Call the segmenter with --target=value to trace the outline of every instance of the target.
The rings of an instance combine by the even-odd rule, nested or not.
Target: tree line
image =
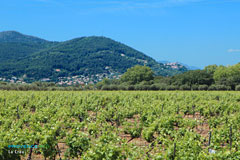
[[[184,73],[173,76],[167,77],[159,76],[155,76],[153,71],[150,67],[137,65],[129,69],[122,75],[120,79],[105,79],[93,85],[88,85],[84,86],[80,85],[68,86],[64,86],[58,85],[52,82],[36,82],[29,84],[13,84],[5,82],[0,82],[0,89],[3,90],[235,90],[240,91],[240,63],[230,66],[223,66],[211,65],[207,66],[202,70],[194,70],[188,71]]]
[[[211,65],[207,66],[202,70],[192,70],[184,73],[169,77],[158,76],[154,76],[153,71],[149,67],[145,66],[141,66],[137,65],[127,70],[122,76],[119,80],[113,79],[115,80],[106,79],[96,84],[97,89],[106,90],[240,90],[240,63],[232,66],[223,66]]]

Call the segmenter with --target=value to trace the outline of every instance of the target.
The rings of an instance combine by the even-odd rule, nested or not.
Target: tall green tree
[[[204,68],[205,71],[210,74],[214,74],[214,73],[218,67],[215,63],[214,65],[209,65]]]
[[[186,85],[190,86],[195,85],[204,85],[202,84],[211,85],[213,83],[213,79],[212,75],[208,73],[204,70],[192,70],[194,71],[189,71],[182,74],[177,75],[173,77],[172,78],[172,84],[180,86],[181,85]]]
[[[127,72],[126,72],[122,75],[121,80],[122,82],[126,82],[130,84],[137,84],[143,81],[149,81],[154,79],[154,73],[151,69],[150,67],[137,65],[133,67],[128,69]]]
[[[214,76],[214,80],[216,84],[225,85],[231,86],[232,89],[234,89],[236,85],[240,84],[240,63],[237,64],[232,66],[226,66],[228,67],[223,66],[219,66],[214,73],[213,78]]]

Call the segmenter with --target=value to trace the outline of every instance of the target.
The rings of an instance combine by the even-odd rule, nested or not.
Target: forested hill
[[[4,32],[0,32],[0,42],[14,42],[29,43],[45,43],[49,41],[43,39],[32,36],[22,34],[18,32],[14,31],[2,31]]]
[[[0,63],[5,63],[10,61],[13,60],[13,62],[31,54],[42,49],[48,48],[58,43],[56,42],[51,42],[46,40],[31,36],[25,35],[15,31],[7,31],[3,32],[0,32]]]
[[[115,73],[122,74],[129,68],[135,65],[146,65],[152,68],[157,75],[169,76],[186,71],[185,67],[174,69],[157,62],[152,58],[132,48],[108,38],[95,36],[78,38],[63,42],[50,42],[36,37],[28,36],[15,32],[9,31],[11,32],[0,32],[0,77],[10,77],[14,76],[19,77],[24,76],[36,80],[44,78],[56,79],[58,77],[65,77],[79,75],[84,75],[86,76],[107,73],[105,74],[111,74]]]

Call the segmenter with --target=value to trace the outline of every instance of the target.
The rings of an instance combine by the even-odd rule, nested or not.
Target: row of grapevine
[[[61,91],[29,91],[25,92],[15,91],[0,91],[0,160],[11,159],[73,159],[96,160],[109,159],[107,160],[124,159],[153,159],[157,160],[166,159],[240,159],[240,93],[227,91],[223,92],[216,92],[200,91],[196,92],[170,91],[100,91],[67,92]],[[28,148],[11,148],[10,145],[31,145],[44,146],[46,147]],[[211,139],[209,139],[209,133],[211,133]]]

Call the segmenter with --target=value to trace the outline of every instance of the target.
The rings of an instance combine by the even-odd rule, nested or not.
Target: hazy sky
[[[15,30],[25,34],[32,35],[49,40],[62,41],[77,37],[94,35],[101,36],[105,36],[128,45],[158,60],[176,61],[203,68],[205,66],[211,64],[216,64],[231,65],[240,62],[240,0],[84,0],[0,0],[0,31]]]

